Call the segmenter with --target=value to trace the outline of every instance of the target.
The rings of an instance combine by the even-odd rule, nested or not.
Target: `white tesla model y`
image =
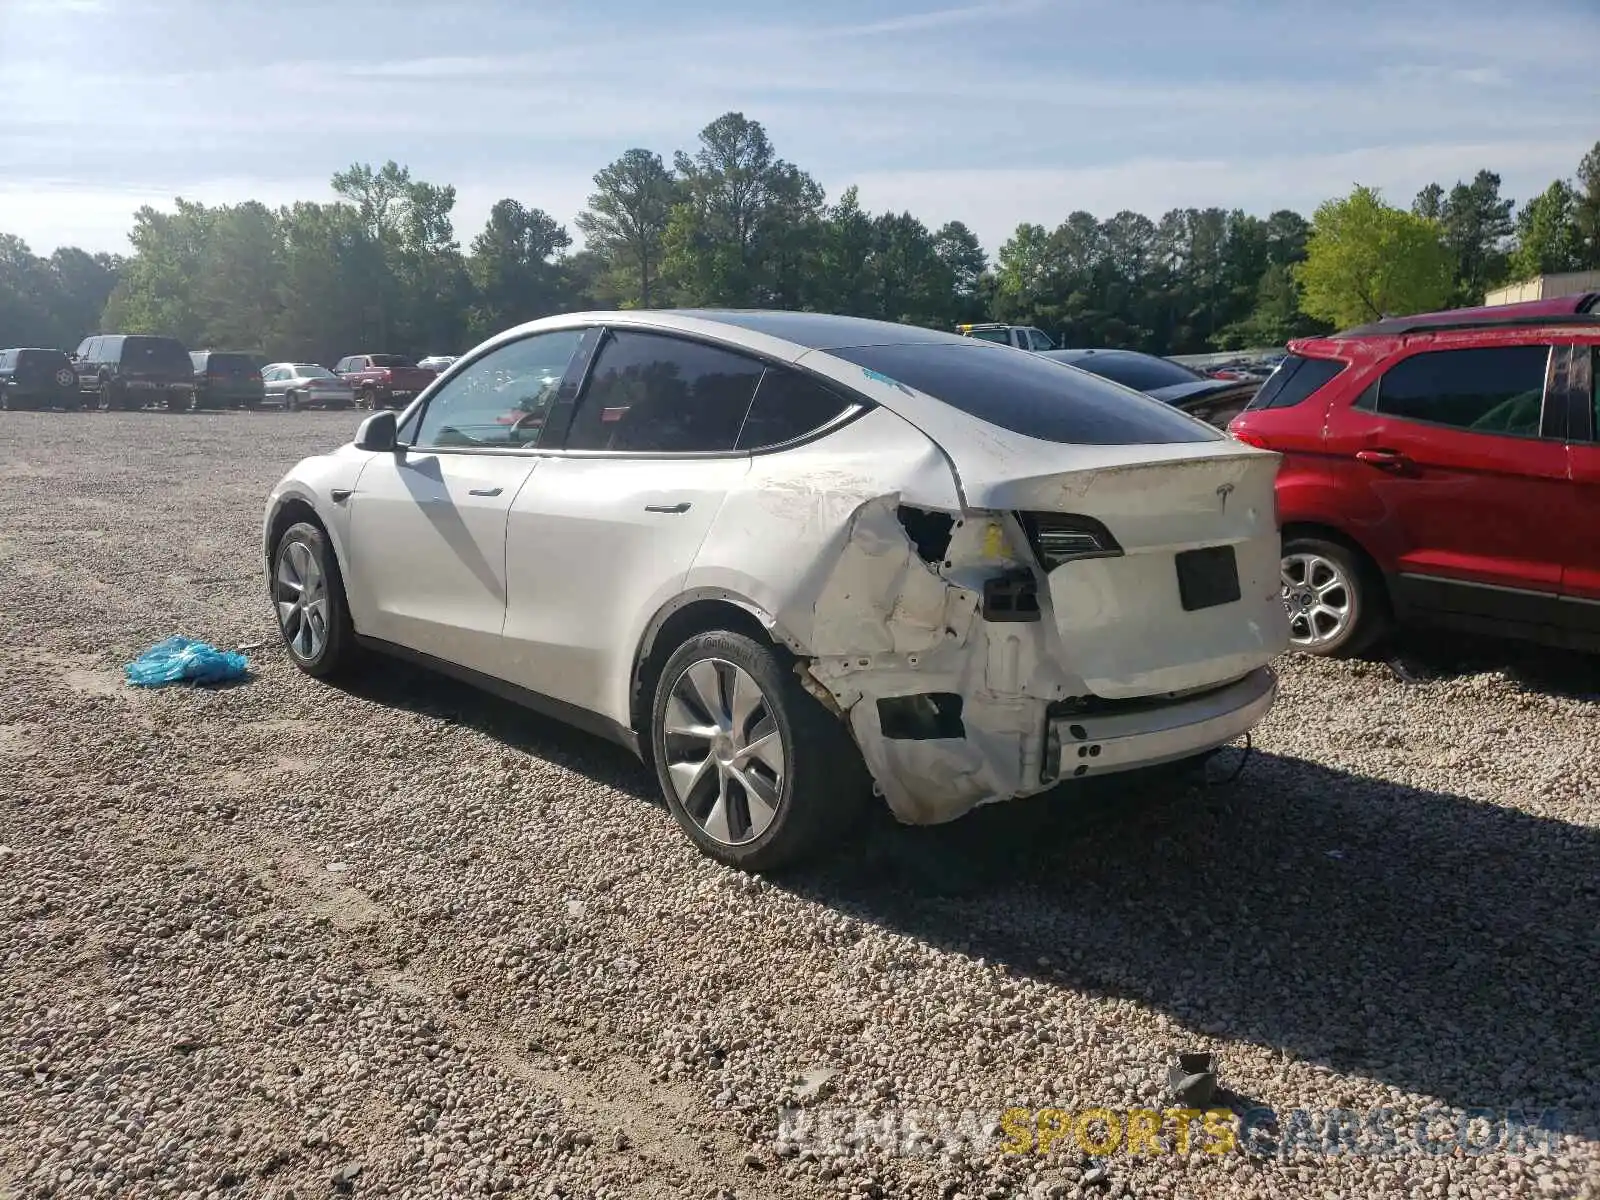
[[[402,655],[628,745],[653,768],[672,813],[704,852],[749,870],[775,869],[827,844],[875,789],[905,823],[943,823],[981,804],[1039,792],[1061,781],[1202,755],[1253,728],[1277,694],[1270,661],[1287,647],[1274,490],[1278,459],[1138,393],[1030,353],[944,332],[821,314],[751,311],[570,313],[496,335],[454,363],[403,412],[368,417],[353,443],[296,465],[270,494],[263,527],[267,577],[288,653],[313,677],[344,671],[364,648]]]

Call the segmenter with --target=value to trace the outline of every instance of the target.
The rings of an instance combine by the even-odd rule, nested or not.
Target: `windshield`
[[[1105,352],[1057,351],[1047,353],[1046,356],[1139,391],[1149,392],[1157,389],[1203,381],[1205,377],[1181,365],[1158,357],[1132,352]]]
[[[297,377],[318,379],[325,378],[334,379],[338,378],[332,372],[318,365],[312,365],[300,364],[293,369]]]
[[[370,356],[370,362],[373,367],[382,368],[408,368],[416,365],[410,358],[398,355],[377,354]]]

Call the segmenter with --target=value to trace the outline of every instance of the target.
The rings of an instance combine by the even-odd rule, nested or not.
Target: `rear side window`
[[[1309,358],[1291,354],[1286,356],[1248,404],[1245,411],[1293,407],[1304,401],[1344,371],[1348,365],[1338,360]]]
[[[567,436],[566,449],[650,453],[701,453],[734,451],[764,367],[762,363],[729,351],[674,337],[622,330],[611,332],[603,344]]]
[[[768,368],[761,377],[754,400],[739,435],[736,449],[753,450],[777,445],[803,437],[836,419],[856,403],[799,374],[778,368]]]
[[[1064,444],[1122,445],[1191,443],[1218,440],[1226,436],[1162,403],[1083,372],[1063,370],[1059,363],[1037,355],[1007,353],[975,341],[970,344],[896,345],[833,349],[827,352],[880,377],[880,381],[905,384],[986,422],[1029,437]]]
[[[1388,370],[1377,383],[1375,398],[1369,390],[1362,403],[1381,415],[1442,425],[1473,432],[1515,436],[1538,436],[1549,356],[1548,346],[1517,346],[1422,352],[1403,360]]]

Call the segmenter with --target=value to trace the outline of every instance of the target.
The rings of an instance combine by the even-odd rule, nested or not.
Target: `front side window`
[[[601,346],[588,386],[579,402],[566,442],[566,449],[662,454],[734,451],[764,367],[760,362],[730,351],[672,336],[614,329]]]
[[[500,346],[468,366],[429,398],[413,444],[418,448],[514,448],[535,445],[560,384],[583,337],[582,328],[537,334]]]
[[[1380,415],[1436,424],[1476,433],[1531,437],[1539,435],[1550,347],[1540,345],[1432,351],[1416,354],[1394,365],[1380,378],[1371,404]]]

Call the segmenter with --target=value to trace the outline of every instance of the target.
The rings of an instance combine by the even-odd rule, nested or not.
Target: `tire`
[[[741,634],[718,630],[693,635],[671,654],[657,677],[648,733],[658,781],[667,805],[688,837],[705,855],[730,866],[756,872],[776,871],[800,863],[841,838],[859,816],[870,793],[870,778],[846,726],[807,692],[773,649]],[[755,686],[760,698],[744,711],[746,729],[719,733],[715,740],[700,734],[667,734],[667,727],[691,724],[728,731],[736,722],[729,717],[740,705],[728,701],[746,694],[729,688],[736,679],[738,689]],[[774,734],[778,753],[741,757],[751,744]],[[756,795],[771,799],[770,816],[749,802]],[[684,778],[695,760],[712,763],[691,780]],[[730,773],[715,762],[715,749],[739,769]],[[711,712],[703,698],[709,685],[720,712]],[[680,780],[686,786],[687,798],[680,796]]]
[[[362,390],[359,394],[359,403],[361,407],[375,412],[377,408],[377,395],[374,389],[368,388]]]
[[[291,412],[299,411],[301,406],[297,392],[290,391],[285,393],[285,410]]]
[[[100,408],[106,411],[123,411],[128,407],[125,392],[120,393],[111,380],[103,380],[100,385]]]
[[[1391,616],[1386,593],[1377,570],[1365,556],[1342,544],[1308,535],[1285,538],[1281,568],[1284,602],[1291,621],[1291,651],[1322,657],[1343,658],[1358,656],[1372,646],[1390,628]]]
[[[357,654],[354,634],[337,560],[322,528],[303,521],[287,529],[274,548],[269,586],[281,636],[292,660],[304,673],[320,679],[329,679],[348,669]],[[308,621],[305,606],[322,600],[319,622],[315,607]]]

